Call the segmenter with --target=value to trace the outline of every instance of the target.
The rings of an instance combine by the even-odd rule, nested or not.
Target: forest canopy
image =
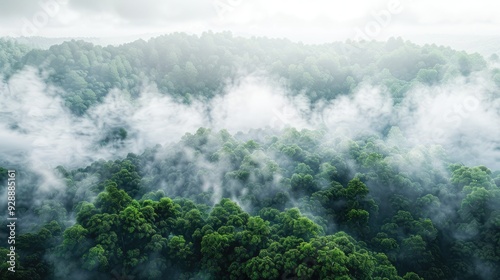
[[[23,160],[0,159],[0,191],[7,194],[7,169],[16,169],[19,175],[16,210],[20,218],[16,242],[17,266],[15,275],[7,270],[9,247],[4,243],[0,248],[0,279],[405,279],[495,279],[500,273],[500,172],[498,166],[470,165],[457,161],[439,144],[411,143],[399,127],[389,121],[380,127],[380,133],[344,135],[334,127],[300,128],[289,125],[280,128],[266,127],[237,132],[207,127],[185,132],[176,140],[173,135],[162,135],[165,141],[144,147],[136,132],[125,124],[107,126],[91,118],[100,130],[85,162],[74,161],[74,165],[31,164],[35,157],[27,150],[19,154]],[[285,89],[287,96],[305,98],[308,109],[354,95],[366,84],[379,86],[388,96],[390,106],[401,106],[409,93],[420,88],[434,90],[457,79],[468,85],[479,75],[490,82],[487,93],[492,104],[498,104],[500,81],[499,60],[435,45],[420,46],[397,37],[384,42],[351,42],[311,45],[280,39],[234,37],[231,33],[206,33],[199,36],[176,33],[116,46],[103,47],[82,41],[69,41],[43,49],[30,48],[7,39],[0,39],[0,70],[3,75],[2,97],[8,96],[10,80],[31,68],[43,82],[43,90],[49,89],[62,100],[71,126],[88,117],[113,93],[124,96],[133,104],[139,103],[144,89],[153,84],[158,93],[185,107],[165,107],[159,111],[187,108],[198,101],[208,103],[225,95],[226,87],[244,75],[262,73]],[[38,118],[37,112],[15,118],[0,110],[1,123],[8,135],[27,135],[36,128],[23,125],[24,118]],[[85,123],[84,129],[72,136],[85,139],[92,134],[89,124]],[[133,115],[127,106],[113,106],[119,115]],[[133,144],[142,148],[138,153],[126,151]],[[107,149],[122,152],[109,155],[98,152]],[[74,154],[85,148],[78,146],[65,153]],[[167,127],[171,119],[165,118],[161,123]],[[0,236],[3,243],[7,236],[3,230]],[[4,219],[0,223],[3,229],[8,222]],[[0,207],[7,209],[6,202],[2,201]]]

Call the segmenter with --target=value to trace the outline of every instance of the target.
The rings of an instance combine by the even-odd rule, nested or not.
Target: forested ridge
[[[7,270],[8,245],[2,243],[0,250],[0,279],[406,279],[496,279],[500,274],[500,172],[484,165],[470,166],[457,161],[441,145],[412,145],[397,126],[385,126],[380,134],[349,137],[327,128],[297,129],[290,125],[282,129],[262,128],[236,133],[202,127],[195,131],[186,131],[180,140],[163,142],[123,157],[101,159],[76,168],[60,165],[51,169],[53,175],[5,160],[0,160],[0,180],[5,183],[8,169],[16,169],[19,177],[16,210],[20,218],[16,243],[18,262],[15,275]],[[352,94],[366,83],[379,85],[390,94],[391,102],[398,105],[414,87],[440,85],[457,78],[466,79],[480,72],[493,82],[497,89],[489,93],[498,99],[500,88],[500,73],[497,55],[488,58],[433,45],[419,46],[399,38],[381,42],[355,42],[309,45],[278,39],[233,37],[230,33],[208,33],[198,36],[177,33],[117,46],[100,47],[81,41],[69,41],[45,50],[33,49],[5,40],[0,40],[0,67],[5,81],[27,67],[34,69],[64,99],[64,104],[75,118],[84,117],[93,106],[102,103],[111,90],[117,89],[132,100],[138,98],[147,82],[154,84],[159,92],[186,106],[196,101],[207,101],[224,94],[226,85],[249,73],[262,72],[282,85],[291,96],[304,95],[310,106]],[[127,147],[124,143],[134,136],[124,127],[112,127],[97,145],[101,147]],[[23,129],[10,122],[12,131]],[[2,194],[7,191],[7,184],[1,183]],[[40,189],[47,184],[60,187]],[[1,220],[0,225],[4,229],[7,221]]]
[[[104,96],[113,88],[118,88],[133,96],[138,96],[144,81],[154,82],[162,93],[171,95],[182,102],[189,102],[193,98],[209,99],[221,92],[225,83],[245,73],[264,70],[272,78],[283,81],[292,92],[297,93],[304,91],[312,103],[322,99],[330,100],[340,95],[349,94],[362,80],[387,86],[397,101],[416,82],[427,84],[437,84],[461,75],[467,76],[472,73],[486,68],[486,61],[481,55],[455,51],[448,47],[432,45],[419,46],[399,38],[383,42],[354,42],[307,45],[283,39],[256,38],[248,39],[233,37],[231,33],[209,33],[199,36],[176,33],[155,38],[148,41],[140,40],[118,46],[101,47],[82,41],[70,41],[42,50],[36,49],[28,51],[20,45],[3,40],[0,62],[7,67],[6,76],[27,66],[32,66],[46,72],[48,81],[64,89],[67,106],[76,114],[82,114],[92,105],[103,100]],[[491,74],[500,85],[500,74],[496,71]],[[499,60],[494,54],[491,59]]]

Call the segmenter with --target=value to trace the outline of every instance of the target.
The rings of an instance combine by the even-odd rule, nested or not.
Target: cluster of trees
[[[384,254],[371,252],[345,233],[339,232],[333,235],[319,236],[321,228],[294,208],[281,212],[275,209],[262,209],[259,216],[252,216],[228,199],[223,199],[208,212],[205,206],[199,206],[186,199],[173,199],[156,194],[157,200],[133,200],[125,191],[118,189],[117,184],[107,180],[105,191],[99,194],[95,203],[84,203],[80,205],[76,224],[64,232],[60,253],[73,265],[68,267],[67,275],[80,274],[79,270],[93,271],[102,279],[113,269],[144,279],[161,279],[164,274],[176,279],[200,278],[227,279],[275,279],[284,275],[288,277],[335,279],[351,278],[368,279],[380,278],[399,279],[395,269]]]
[[[195,134],[186,134],[180,142],[166,147],[156,146],[139,155],[131,154],[120,160],[95,162],[87,167],[69,171],[60,166],[56,169],[66,186],[64,190],[55,190],[40,202],[37,198],[22,195],[20,207],[26,225],[20,237],[19,268],[15,275],[0,269],[2,279],[30,279],[87,277],[105,279],[124,275],[141,279],[161,279],[162,275],[170,275],[177,279],[469,279],[492,279],[500,273],[500,222],[500,172],[493,172],[484,166],[470,167],[451,163],[445,172],[435,164],[441,154],[433,148],[395,148],[375,136],[354,141],[340,137],[330,138],[321,131],[286,129],[279,133],[261,130],[245,134],[230,135],[227,131],[214,132],[201,127]],[[26,174],[26,192],[40,180],[37,176]]]
[[[0,38],[0,71],[3,75],[8,76],[12,74],[15,70],[22,66],[19,65],[21,59],[30,51],[30,48],[24,45],[18,44],[10,40],[5,40]]]
[[[17,189],[16,213],[22,218],[17,229],[16,246],[18,260],[15,274],[6,271],[7,245],[0,245],[0,279],[163,279],[166,275],[175,279],[493,279],[500,274],[500,173],[483,166],[472,167],[448,162],[440,147],[408,147],[398,128],[394,127],[386,135],[350,139],[321,130],[298,130],[289,128],[278,131],[263,129],[232,135],[225,130],[215,131],[204,128],[185,134],[181,141],[163,147],[159,145],[121,159],[96,161],[88,166],[72,170],[59,166],[54,170],[63,186],[46,179],[43,173],[17,166],[21,188]],[[245,73],[263,70],[272,78],[279,81],[293,94],[304,93],[312,103],[350,93],[362,82],[385,85],[396,103],[413,85],[441,83],[458,76],[466,77],[485,68],[487,62],[480,56],[433,45],[419,46],[396,38],[385,42],[340,43],[308,45],[277,39],[232,37],[230,33],[205,33],[199,37],[178,33],[117,46],[100,47],[81,41],[70,41],[44,49],[34,49],[0,39],[0,70],[5,79],[26,66],[36,67],[50,83],[60,88],[67,106],[78,116],[105,97],[111,89],[118,88],[133,98],[137,97],[145,83],[154,83],[159,91],[187,104],[196,99],[209,99],[221,93],[225,85]],[[118,127],[106,132],[96,145],[118,147],[127,137],[126,128]],[[500,88],[500,71],[493,69],[488,73]],[[6,170],[0,167],[0,181],[5,181]],[[40,184],[54,184],[53,188],[39,189]],[[0,184],[0,192],[6,192],[6,184]],[[6,220],[1,220],[0,228],[5,228]],[[6,240],[0,230],[0,240]]]
[[[231,33],[207,33],[198,36],[177,33],[121,45],[104,47],[83,41],[69,41],[46,49],[18,50],[22,45],[5,47],[17,53],[10,57],[18,62],[11,67],[18,70],[29,65],[47,73],[47,81],[64,89],[66,105],[77,115],[84,114],[89,107],[101,101],[111,88],[118,88],[136,98],[145,84],[155,84],[160,92],[173,96],[177,101],[190,103],[193,98],[209,99],[223,91],[225,85],[243,74],[258,71],[266,71],[269,76],[283,84],[292,94],[305,93],[312,103],[322,100],[331,100],[339,95],[351,93],[360,82],[368,82],[387,86],[397,102],[414,83],[435,84],[460,75],[469,76],[472,72],[486,69],[486,61],[478,54],[469,54],[434,45],[419,46],[401,39],[391,39],[386,42],[351,42],[316,45],[306,45],[283,39],[253,38],[249,39],[233,37]],[[0,50],[0,66],[3,61]],[[2,41],[2,45],[13,43]]]

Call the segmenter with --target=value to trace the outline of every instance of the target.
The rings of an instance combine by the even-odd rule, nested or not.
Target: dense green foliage
[[[105,279],[117,273],[136,276],[142,279],[159,279],[161,274],[180,279],[276,279],[281,277],[307,279],[390,279],[418,279],[417,275],[426,279],[476,279],[480,276],[498,274],[500,252],[498,246],[500,221],[499,187],[500,173],[493,173],[484,166],[472,167],[451,164],[446,172],[432,166],[440,150],[397,150],[374,138],[355,141],[337,138],[328,143],[321,132],[289,129],[278,135],[269,135],[260,140],[244,140],[248,135],[234,137],[223,131],[216,133],[201,128],[194,134],[186,134],[182,141],[170,147],[156,147],[139,156],[132,154],[122,160],[97,162],[85,168],[69,171],[59,166],[58,171],[66,183],[65,189],[47,195],[52,199],[39,202],[22,199],[22,203],[36,218],[33,223],[34,232],[22,234],[19,241],[21,245],[19,279],[41,279],[55,276],[65,279],[87,274],[94,278]],[[71,212],[77,220],[74,225],[69,224]],[[218,200],[213,207],[211,201],[214,197]],[[407,171],[402,167],[414,163]],[[207,186],[211,181],[220,185]]]
[[[0,279],[406,279],[495,279],[500,273],[500,171],[493,172],[485,166],[472,167],[449,162],[440,146],[409,147],[397,127],[389,127],[384,135],[351,139],[322,130],[262,129],[232,135],[225,130],[215,131],[205,128],[186,134],[176,143],[151,147],[141,153],[114,160],[100,160],[76,169],[59,166],[54,170],[58,178],[49,180],[36,170],[19,169],[17,212],[21,219],[16,243],[18,254],[17,273],[8,273],[6,261],[7,246],[0,247]],[[256,38],[251,39],[235,38],[228,33],[205,33],[201,37],[174,34],[118,46],[99,47],[82,41],[65,42],[45,50],[27,48],[8,41],[0,41],[0,68],[5,78],[27,66],[35,67],[49,83],[59,87],[67,106],[76,115],[84,115],[90,107],[102,101],[111,89],[118,88],[133,98],[137,97],[145,83],[154,82],[161,93],[173,96],[177,101],[189,103],[195,98],[205,100],[221,94],[226,83],[244,73],[265,70],[272,79],[280,81],[293,94],[305,93],[311,103],[351,94],[361,82],[385,85],[396,104],[413,85],[438,84],[458,76],[467,76],[486,67],[486,61],[480,56],[435,46],[419,46],[397,39],[381,42],[305,45],[283,40]],[[128,138],[126,128],[118,127],[106,132],[98,145],[105,147]],[[0,181],[5,181],[5,168],[0,168]],[[500,77],[499,71],[487,74]],[[40,190],[42,183],[51,187]]]

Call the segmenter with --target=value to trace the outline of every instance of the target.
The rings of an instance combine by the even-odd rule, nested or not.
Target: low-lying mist
[[[0,97],[4,105],[0,108],[2,143],[0,147],[6,165],[17,165],[28,164],[36,169],[43,168],[52,169],[59,165],[71,168],[82,167],[98,159],[112,159],[125,156],[128,152],[139,153],[155,145],[176,142],[187,132],[195,132],[200,126],[217,130],[226,129],[232,134],[261,128],[275,131],[288,127],[325,130],[326,137],[339,136],[355,139],[361,136],[375,135],[385,139],[391,127],[398,127],[404,140],[396,145],[410,146],[427,145],[441,145],[452,160],[470,164],[485,164],[494,169],[500,168],[500,131],[496,130],[500,124],[500,101],[495,84],[486,77],[486,73],[480,72],[466,78],[460,78],[435,86],[415,84],[401,101],[395,102],[388,90],[382,86],[366,83],[359,85],[353,95],[341,96],[330,102],[310,103],[305,96],[288,94],[286,87],[260,74],[241,77],[236,83],[227,85],[223,94],[206,103],[195,99],[189,104],[178,103],[168,96],[161,95],[152,84],[145,86],[139,98],[133,99],[119,90],[111,90],[100,105],[92,107],[81,117],[75,116],[68,110],[60,96],[62,90],[44,82],[44,78],[34,70],[28,68],[14,75],[0,86]]]

